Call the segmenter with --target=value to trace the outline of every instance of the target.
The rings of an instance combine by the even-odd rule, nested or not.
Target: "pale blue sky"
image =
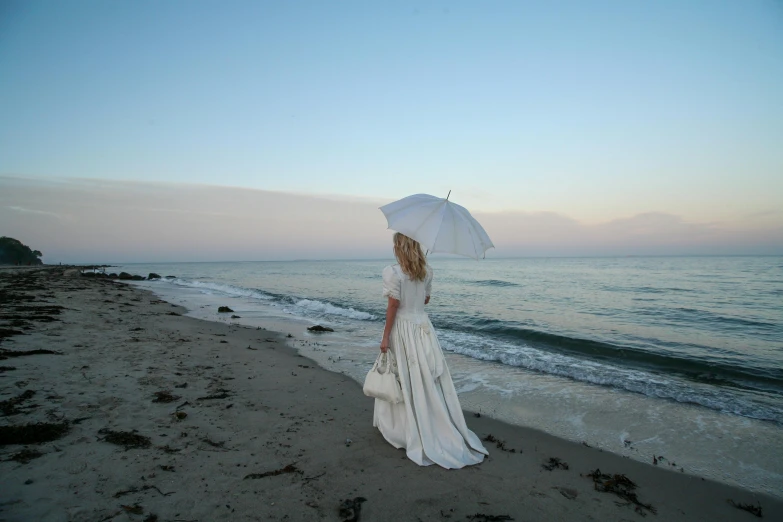
[[[419,192],[445,193],[451,188],[454,200],[478,211],[554,212],[590,225],[655,211],[695,222],[768,227],[783,223],[783,2],[772,0],[423,2],[5,1],[0,4],[0,176],[74,178],[208,184],[300,193],[349,195],[388,200]]]

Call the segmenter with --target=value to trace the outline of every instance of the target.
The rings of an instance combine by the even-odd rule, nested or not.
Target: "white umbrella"
[[[415,194],[383,206],[379,208],[387,218],[388,228],[401,233],[416,240],[430,252],[452,253],[477,259],[483,256],[488,248],[495,248],[484,229],[470,214],[467,209],[446,199],[426,194]]]

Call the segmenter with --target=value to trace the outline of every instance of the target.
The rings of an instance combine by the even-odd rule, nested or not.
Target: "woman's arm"
[[[380,348],[381,352],[386,353],[389,346],[389,337],[396,315],[400,302],[400,301],[391,297],[388,297],[388,302],[386,316],[386,321]]]

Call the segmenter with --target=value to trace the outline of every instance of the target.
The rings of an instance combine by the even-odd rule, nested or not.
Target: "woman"
[[[376,399],[372,424],[378,428],[386,440],[396,448],[404,448],[409,458],[421,466],[436,464],[448,469],[460,468],[481,462],[488,453],[476,435],[467,428],[452,380],[436,335],[423,306],[430,301],[432,272],[418,242],[397,232],[394,236],[394,253],[399,264],[386,267],[383,272],[383,295],[388,298],[386,322],[380,347],[381,352],[391,351],[396,357],[404,402],[395,404]]]

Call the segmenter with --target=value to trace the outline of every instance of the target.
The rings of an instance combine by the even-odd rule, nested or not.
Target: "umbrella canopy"
[[[383,206],[379,208],[387,218],[388,228],[401,233],[416,240],[430,252],[450,253],[478,259],[483,256],[488,248],[495,248],[484,229],[470,214],[467,209],[448,200],[425,194],[415,194]]]

